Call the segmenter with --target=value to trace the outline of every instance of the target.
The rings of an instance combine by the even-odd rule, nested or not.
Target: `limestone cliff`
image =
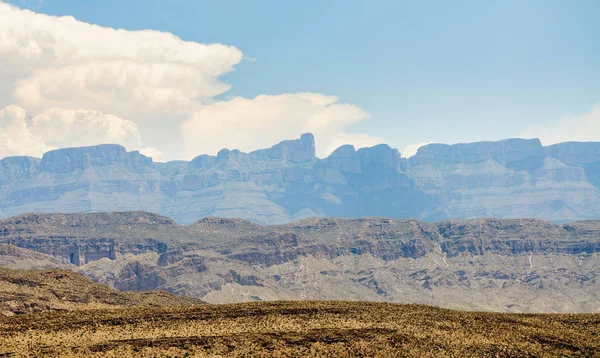
[[[315,142],[312,134],[303,134],[300,139],[284,141],[269,148],[246,153],[233,149],[223,149],[216,156],[200,155],[192,160],[157,163],[137,152],[127,152],[122,146],[112,145],[60,149],[46,153],[42,158],[12,157],[0,160],[0,218],[28,212],[87,212],[145,210],[168,216],[180,223],[189,224],[202,217],[212,216],[245,218],[260,224],[279,224],[311,217],[343,217],[384,216],[396,218],[416,218],[430,221],[484,217],[507,218],[534,218],[558,222],[600,218],[600,143],[563,143],[545,147],[536,139],[511,139],[495,142],[482,142],[450,145],[432,144],[420,148],[415,156],[404,159],[397,150],[384,144],[356,150],[351,144],[340,147],[325,159],[315,157]]]

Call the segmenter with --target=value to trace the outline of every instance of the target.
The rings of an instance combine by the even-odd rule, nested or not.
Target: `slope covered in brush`
[[[69,270],[56,269],[46,270],[15,270],[0,268],[0,313],[6,316],[34,312],[110,308],[144,306],[166,306],[200,304],[200,300],[173,295],[162,291],[140,292],[118,292],[108,287],[94,282],[88,278]]]

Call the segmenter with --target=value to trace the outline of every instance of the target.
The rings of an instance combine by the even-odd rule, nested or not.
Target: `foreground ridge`
[[[375,356],[379,357],[452,356],[496,356],[511,357],[534,356],[594,356],[600,349],[600,314],[560,315],[523,315],[453,311],[426,306],[360,302],[297,301],[293,302],[270,302],[167,308],[139,308],[124,310],[73,312],[29,315],[0,319],[0,354],[11,355],[44,354],[66,356],[209,356],[220,355],[243,356],[249,355],[268,356]]]
[[[0,267],[0,315],[7,316],[18,314],[41,312],[86,310],[95,309],[113,309],[127,307],[152,306],[164,306],[202,304],[201,300],[178,296],[162,291],[134,292],[120,292],[92,281],[88,278],[69,270],[60,269],[44,270],[12,270]]]

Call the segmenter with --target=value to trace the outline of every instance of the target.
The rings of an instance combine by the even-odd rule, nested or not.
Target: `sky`
[[[409,157],[424,143],[452,143],[536,136],[546,145],[564,141],[600,141],[600,2],[596,0],[408,1],[308,0],[304,1],[250,0],[191,1],[177,0],[0,0],[0,157],[16,155],[40,156],[46,151],[63,147],[116,142],[160,160],[188,159],[225,148],[252,151],[309,132],[315,133],[318,155],[324,157],[343,143],[362,147],[385,142]]]

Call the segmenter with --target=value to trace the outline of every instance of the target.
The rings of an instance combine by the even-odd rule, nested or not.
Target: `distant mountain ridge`
[[[202,217],[212,216],[244,218],[260,224],[279,224],[310,217],[342,217],[383,216],[395,218],[415,218],[428,221],[484,217],[505,218],[527,217],[559,222],[600,218],[600,142],[567,142],[544,147],[538,139],[510,139],[494,142],[480,142],[454,145],[432,144],[421,147],[413,157],[403,158],[398,150],[384,144],[356,150],[352,145],[341,146],[325,159],[316,158],[313,134],[303,134],[300,139],[284,141],[270,148],[244,153],[237,150],[222,149],[216,156],[200,155],[192,160],[157,163],[136,151],[128,152],[123,146],[109,144],[89,147],[59,149],[45,153],[41,159],[26,157],[10,157],[0,160],[0,219],[28,212],[88,212],[146,210],[170,217],[180,223],[189,224]]]

